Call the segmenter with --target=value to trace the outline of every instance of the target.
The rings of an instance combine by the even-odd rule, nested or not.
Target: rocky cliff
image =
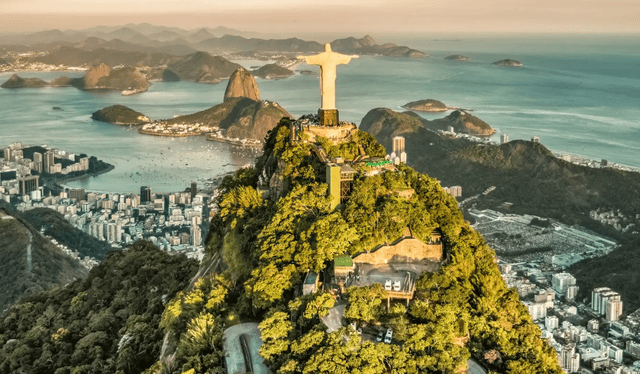
[[[294,74],[294,72],[286,68],[280,66],[276,64],[267,64],[252,72],[253,75],[260,77],[264,79],[269,79],[286,78]]]
[[[93,66],[87,71],[82,79],[83,82],[81,86],[85,89],[91,89],[96,88],[98,82],[101,78],[109,76],[111,72],[111,68],[102,62],[102,64]]]
[[[138,125],[150,122],[149,118],[143,114],[123,105],[114,105],[102,109],[93,113],[92,115],[92,119],[118,125]]]
[[[224,100],[225,102],[233,98],[243,97],[251,99],[258,102],[260,98],[259,90],[256,82],[252,75],[243,68],[241,68],[232,73],[225,91]]]
[[[42,87],[49,86],[49,83],[40,79],[36,78],[20,78],[17,74],[13,74],[7,81],[3,83],[0,87],[8,89],[21,88],[37,88]]]
[[[125,67],[123,68],[112,70],[107,76],[103,76],[99,78],[94,86],[89,88],[102,89],[110,89],[133,92],[142,92],[147,90],[151,86],[145,75],[139,72],[137,68],[133,67]],[[89,87],[85,87],[86,90]]]

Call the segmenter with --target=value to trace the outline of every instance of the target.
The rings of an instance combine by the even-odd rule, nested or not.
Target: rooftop
[[[337,256],[334,260],[334,266],[337,267],[353,267],[353,261],[350,256],[346,255],[339,255],[341,256]]]

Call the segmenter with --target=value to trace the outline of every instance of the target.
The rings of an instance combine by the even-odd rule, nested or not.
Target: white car
[[[401,282],[400,280],[396,280],[393,285],[393,289],[394,291],[399,292],[401,289]]]
[[[384,340],[384,341],[386,344],[390,344],[392,340],[393,335],[393,331],[391,329],[387,329],[386,334]]]
[[[387,279],[384,286],[385,290],[391,290],[392,288],[392,283],[390,279]]]

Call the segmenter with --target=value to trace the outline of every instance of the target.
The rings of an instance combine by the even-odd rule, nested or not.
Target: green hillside
[[[192,290],[181,294],[169,303],[161,324],[172,340],[175,350],[166,353],[147,373],[192,373],[219,372],[224,364],[222,350],[222,332],[231,325],[251,321],[259,322],[264,344],[259,352],[273,373],[389,373],[454,372],[464,368],[471,355],[496,372],[521,373],[561,373],[555,351],[540,338],[540,332],[514,290],[507,289],[494,262],[494,253],[465,222],[453,198],[444,193],[437,181],[408,167],[370,177],[356,177],[349,201],[330,210],[323,166],[315,156],[312,143],[290,142],[290,120],[285,118],[266,138],[264,153],[253,168],[241,170],[224,180],[218,200],[220,211],[212,220],[207,246],[208,256],[221,256],[229,266],[224,273],[202,277]],[[375,343],[363,340],[350,326],[329,333],[321,320],[336,303],[332,292],[322,291],[301,297],[298,292],[308,269],[322,274],[337,255],[356,253],[399,238],[406,226],[422,238],[437,227],[443,233],[447,256],[439,271],[421,273],[417,281],[415,296],[407,308],[403,302],[395,302],[387,309],[385,292],[380,285],[347,288],[345,318],[362,326],[387,326],[394,328],[396,344]],[[359,133],[355,141],[363,154],[375,153],[379,146],[367,134]],[[266,180],[271,187],[270,198],[264,198],[257,187]],[[392,192],[409,188],[416,192],[409,198],[401,198]],[[337,149],[342,156],[348,156],[348,146]],[[483,360],[486,352],[499,359]]]
[[[0,291],[0,313],[21,297],[64,285],[77,279],[84,278],[88,272],[78,262],[64,253],[45,238],[32,226],[20,216],[9,210],[0,209],[0,283],[2,287]]]
[[[171,256],[147,242],[137,242],[125,250],[113,251],[101,264],[93,268],[86,279],[76,281],[65,287],[27,297],[14,305],[1,316],[0,329],[0,373],[60,374],[67,373],[140,373],[153,363],[160,353],[164,335],[158,327],[165,303],[187,286],[197,269],[197,262],[182,256]]]

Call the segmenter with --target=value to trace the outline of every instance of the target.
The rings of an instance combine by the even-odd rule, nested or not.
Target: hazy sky
[[[0,31],[14,31],[27,32],[53,28],[74,29],[102,25],[149,22],[154,24],[186,28],[226,26],[248,31],[283,33],[314,32],[357,32],[362,33],[421,32],[609,32],[640,33],[640,0],[424,0],[420,1],[392,0],[231,0],[189,1],[165,0],[0,0]]]

